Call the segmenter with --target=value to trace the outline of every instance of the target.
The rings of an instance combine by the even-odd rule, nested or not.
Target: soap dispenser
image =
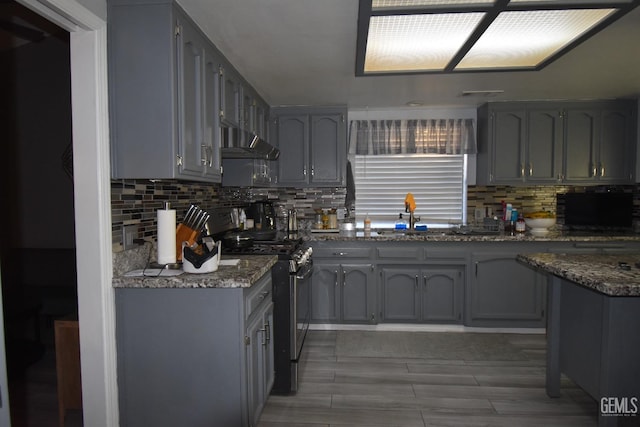
[[[407,223],[403,218],[402,212],[401,214],[400,212],[399,217],[395,224],[395,230],[406,230],[407,228]]]

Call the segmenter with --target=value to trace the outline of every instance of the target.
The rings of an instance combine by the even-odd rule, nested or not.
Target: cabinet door
[[[525,140],[525,132],[526,114],[524,110],[516,110],[512,111],[494,111],[491,116],[493,125],[492,132],[493,139],[491,161],[492,166],[491,181],[493,184],[521,182],[525,179],[525,169],[523,152]]]
[[[241,101],[241,87],[239,79],[230,69],[221,66],[219,71],[220,79],[220,111],[219,113],[222,124],[229,127],[239,128],[241,115],[240,109]],[[241,141],[241,146],[243,141]]]
[[[278,161],[278,184],[295,186],[300,185],[304,185],[308,183],[308,168],[307,168],[309,156],[308,150],[309,144],[309,116],[305,114],[298,115],[282,115],[277,118],[277,138],[280,154]]]
[[[203,119],[204,145],[202,149],[205,155],[203,160],[206,176],[210,177],[213,182],[221,182],[221,138],[219,116],[219,70],[217,58],[205,50],[204,81],[204,115]]]
[[[340,318],[340,282],[341,266],[338,264],[325,264],[320,261],[314,261],[314,268],[312,280],[311,313],[311,320],[318,322],[337,322]]]
[[[310,184],[319,185],[327,184],[336,185],[343,183],[346,153],[346,133],[345,118],[343,114],[330,114],[324,115],[312,115],[310,127],[311,134],[310,139],[311,149]]]
[[[422,276],[423,280],[422,303],[422,320],[426,322],[433,322],[462,323],[462,290],[463,276],[461,268],[441,267],[436,268],[429,268],[423,272]]]
[[[614,182],[632,182],[631,167],[633,157],[631,155],[634,151],[630,145],[633,122],[632,111],[623,109],[606,109],[602,112],[601,121],[598,162],[596,171],[599,181]]]
[[[264,316],[256,316],[252,322],[247,327],[245,342],[246,343],[247,383],[247,403],[248,419],[252,425],[257,425],[258,419],[261,412],[265,396],[264,394],[265,386],[265,374],[264,360],[265,348],[264,343],[266,339],[264,331]]]
[[[470,282],[470,295],[469,295],[471,326],[502,326],[544,327],[544,276],[532,269],[517,262],[515,253],[492,253],[488,254],[472,253],[472,266],[473,270]]]
[[[372,277],[373,266],[370,264],[365,265],[342,265],[342,321],[346,322],[371,323],[375,323],[375,288]]]
[[[599,130],[598,127],[598,112],[594,109],[570,109],[565,114],[565,150],[564,154],[565,164],[565,182],[592,181],[597,174],[597,168],[595,156]]]
[[[265,366],[264,375],[264,396],[265,400],[270,393],[274,383],[275,377],[274,345],[273,334],[273,328],[274,306],[271,302],[265,312],[264,317],[264,326],[266,335],[264,357],[264,368]]]
[[[417,269],[404,268],[384,267],[381,269],[382,283],[382,292],[383,296],[382,317],[384,321],[389,321],[418,322],[420,315],[420,300],[419,296],[420,288],[420,271]]]
[[[526,157],[524,166],[526,181],[533,183],[554,183],[561,179],[562,157],[562,124],[561,111],[558,109],[542,110],[532,109],[528,111],[527,124],[527,132]]]
[[[205,158],[203,148],[204,144],[203,131],[203,76],[204,42],[195,29],[186,23],[178,21],[179,33],[176,40],[177,44],[178,67],[177,71],[178,79],[178,139],[180,158],[178,164],[180,174],[187,176],[192,175],[199,176],[203,175]]]

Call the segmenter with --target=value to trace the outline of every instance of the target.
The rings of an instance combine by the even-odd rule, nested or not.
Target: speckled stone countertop
[[[520,262],[571,281],[609,296],[627,296],[640,297],[640,268],[636,267],[636,263],[640,262],[640,253],[620,254],[612,255],[592,254],[531,253],[533,254],[520,254],[517,258]],[[631,268],[627,270],[620,267],[621,262],[625,263]]]
[[[185,273],[175,276],[145,277],[130,277],[123,275],[130,271],[144,268],[148,261],[153,259],[153,245],[145,244],[133,250],[117,253],[113,257],[114,273],[112,281],[112,285],[117,288],[245,288],[250,287],[254,284],[265,274],[269,272],[271,268],[277,261],[277,255],[238,255],[223,257],[223,259],[240,259],[239,263],[235,266],[227,266],[221,265],[216,272],[201,274],[193,274]]]
[[[372,232],[370,236],[365,236],[361,229],[352,234],[341,233],[306,233],[303,237],[308,241],[391,241],[462,242],[467,241],[490,242],[518,242],[523,241],[542,242],[546,241],[573,242],[640,241],[640,234],[626,233],[596,234],[584,232],[566,232],[552,231],[545,236],[534,236],[529,233],[511,235],[507,234],[453,234],[432,230],[425,232],[415,232],[411,231],[403,234],[397,233],[392,230],[385,230],[381,232]]]

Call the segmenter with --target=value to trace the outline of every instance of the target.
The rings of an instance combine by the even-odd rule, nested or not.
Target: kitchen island
[[[560,397],[560,375],[565,374],[599,402],[599,426],[634,425],[640,422],[640,315],[640,253],[614,254],[592,254],[532,253],[518,255],[518,261],[546,274],[548,279],[547,358],[547,394],[551,397]]]
[[[278,256],[262,255],[229,256],[240,261],[235,265],[221,265],[216,272],[201,274],[182,273],[176,276],[126,276],[126,271],[143,269],[148,256],[130,253],[129,261],[114,263],[120,273],[113,278],[116,302],[116,330],[118,346],[118,378],[120,415],[119,426],[172,426],[183,425],[208,427],[255,426],[274,381],[272,281],[270,271]]]

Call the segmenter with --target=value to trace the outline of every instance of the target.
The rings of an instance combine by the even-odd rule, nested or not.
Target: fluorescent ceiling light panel
[[[366,55],[365,60],[365,72],[391,72],[433,70],[443,70],[459,49],[462,44],[468,39],[484,15],[483,13],[466,13],[464,14],[403,15],[372,17],[370,22]]]
[[[616,11],[616,9],[550,10],[502,12],[482,35],[456,67],[457,69],[502,68],[533,68],[557,52]]]
[[[370,75],[416,73],[441,73],[528,70],[539,70],[619,18],[640,5],[640,0],[360,0],[360,10],[356,59],[356,75]]]
[[[372,10],[410,9],[413,8],[438,7],[464,6],[471,5],[492,5],[495,0],[372,0]],[[533,0],[525,0],[529,2]]]

